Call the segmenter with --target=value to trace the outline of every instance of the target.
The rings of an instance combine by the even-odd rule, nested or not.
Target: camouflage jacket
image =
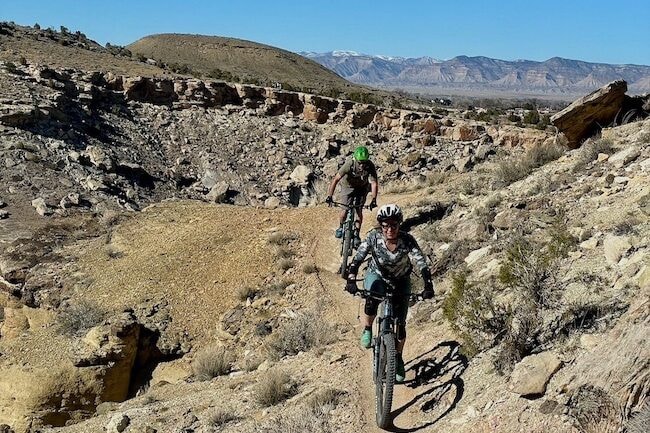
[[[359,267],[368,254],[371,253],[371,258],[368,271],[376,273],[382,277],[390,280],[394,280],[408,277],[412,269],[412,261],[420,272],[429,268],[427,260],[413,236],[405,232],[399,232],[397,247],[394,253],[388,250],[383,234],[380,229],[372,229],[364,240],[360,245],[350,265],[351,272],[356,273]]]

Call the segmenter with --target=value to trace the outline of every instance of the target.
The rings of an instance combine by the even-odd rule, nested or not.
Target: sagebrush
[[[198,352],[192,363],[192,370],[195,378],[200,381],[207,381],[219,376],[224,375],[229,373],[231,369],[233,361],[231,354],[225,347],[218,347],[210,346]]]

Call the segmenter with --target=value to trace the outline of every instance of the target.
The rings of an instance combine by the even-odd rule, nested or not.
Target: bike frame
[[[348,260],[352,253],[353,248],[352,241],[354,237],[359,235],[355,224],[356,218],[356,209],[362,209],[364,208],[369,209],[371,208],[360,203],[360,197],[356,197],[354,205],[348,205],[347,203],[333,202],[332,204],[337,206],[346,208],[346,215],[343,226],[344,232],[341,241],[341,249],[340,254],[342,258],[342,262],[339,271],[340,275],[344,278],[347,278]]]

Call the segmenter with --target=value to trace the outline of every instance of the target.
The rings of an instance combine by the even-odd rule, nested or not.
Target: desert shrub
[[[496,351],[493,361],[496,371],[500,374],[505,374],[511,371],[517,362],[533,352],[539,345],[538,337],[542,323],[541,316],[541,310],[538,305],[527,300],[524,300],[514,307],[510,307],[506,316],[504,337]]]
[[[506,324],[506,316],[500,306],[496,305],[493,299],[493,294],[489,288],[480,286],[476,283],[469,282],[467,272],[460,271],[452,276],[452,287],[451,291],[443,303],[443,315],[454,330],[458,332],[464,343],[463,347],[464,351],[468,356],[472,356],[480,351],[493,346],[499,337],[503,335]]]
[[[525,154],[518,158],[510,158],[503,161],[499,164],[496,170],[497,185],[507,185],[527,177],[534,169],[542,166],[549,162],[557,159],[564,154],[564,147],[557,145],[538,145],[528,150]]]
[[[230,354],[225,347],[217,347],[211,346],[199,351],[192,362],[192,371],[195,378],[200,381],[207,381],[218,376],[224,375],[230,372],[232,365],[232,359]]]
[[[645,433],[650,431],[650,403],[646,403],[643,407],[626,422],[627,433]]]
[[[303,273],[308,274],[316,273],[318,271],[318,267],[315,264],[311,263],[307,263],[303,265],[302,269]]]
[[[281,270],[285,271],[290,269],[294,267],[295,265],[295,260],[287,258],[288,259],[281,259],[278,263],[279,266]]]
[[[78,335],[101,323],[104,319],[106,315],[105,311],[92,302],[83,300],[78,303],[67,306],[57,317],[57,329],[61,334],[71,336]]]
[[[281,293],[289,286],[295,282],[289,279],[283,279],[283,280],[271,283],[268,288],[271,293]]]
[[[0,322],[4,321],[5,316],[4,309],[5,308],[0,308]]]
[[[638,230],[637,226],[641,224],[640,220],[634,217],[630,217],[618,222],[613,228],[613,234],[619,236],[635,234]]]
[[[5,69],[8,73],[10,73],[14,74],[18,73],[18,69],[14,63],[9,61],[8,61],[4,63]]]
[[[382,100],[378,97],[371,93],[361,92],[351,92],[347,94],[347,99],[364,104],[381,105]]]
[[[315,411],[329,411],[337,406],[341,398],[346,392],[332,388],[326,388],[316,392],[311,396],[309,398],[306,403],[307,407]]]
[[[586,165],[597,159],[599,153],[611,154],[613,150],[613,143],[611,139],[598,138],[596,139],[590,139],[584,142],[579,151],[576,162],[573,168],[574,173],[583,169],[584,169]]]
[[[295,394],[297,388],[288,375],[280,370],[272,370],[263,377],[256,387],[255,397],[257,402],[264,407],[267,407],[275,405],[287,399]]]
[[[324,321],[320,314],[313,312],[306,312],[297,315],[297,317],[286,322],[277,330],[272,334],[266,344],[266,347],[270,358],[276,360],[286,356],[292,356],[304,351],[332,342],[334,338],[334,331],[331,325]]]
[[[295,252],[291,249],[287,247],[281,246],[276,250],[276,254],[278,258],[283,259],[289,259],[295,256]]]
[[[208,413],[206,421],[209,426],[215,427],[219,427],[223,426],[228,423],[240,419],[232,410],[221,408],[217,408],[212,410]]]
[[[241,301],[245,301],[250,298],[251,299],[256,298],[254,297],[261,293],[260,289],[255,287],[249,286],[241,286],[237,291],[237,295],[239,300]]]
[[[292,233],[278,232],[274,232],[269,236],[268,241],[269,244],[279,246],[288,245],[292,241],[297,240],[298,236]]]
[[[301,406],[296,410],[292,411],[285,416],[272,420],[262,426],[261,433],[332,433],[336,431],[332,426],[329,420],[329,415],[325,412],[321,410],[316,410],[309,407]]]
[[[520,235],[515,235],[510,241],[505,250],[506,255],[505,260],[499,271],[499,280],[507,287],[511,288],[523,299],[531,300],[536,304],[544,307],[551,306],[554,302],[557,294],[551,277],[555,276],[557,264],[553,257],[541,244],[532,241]]]
[[[586,433],[616,433],[620,431],[623,424],[623,412],[621,406],[604,390],[596,386],[588,385],[582,385],[575,390],[568,401],[569,413],[576,420],[580,431]]]
[[[560,210],[553,219],[553,220],[548,230],[548,250],[549,260],[567,257],[569,252],[576,247],[578,240],[575,236],[570,233],[568,229],[567,219],[564,210]]]

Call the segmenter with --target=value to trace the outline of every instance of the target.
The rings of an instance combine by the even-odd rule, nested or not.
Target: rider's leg
[[[371,298],[367,298],[364,307],[364,313],[362,317],[362,323],[364,327],[361,338],[361,346],[365,348],[369,348],[372,340],[372,326],[378,310],[379,302],[378,300]],[[364,289],[375,292],[383,293],[385,290],[385,284],[378,275],[373,272],[368,272],[364,279]]]

